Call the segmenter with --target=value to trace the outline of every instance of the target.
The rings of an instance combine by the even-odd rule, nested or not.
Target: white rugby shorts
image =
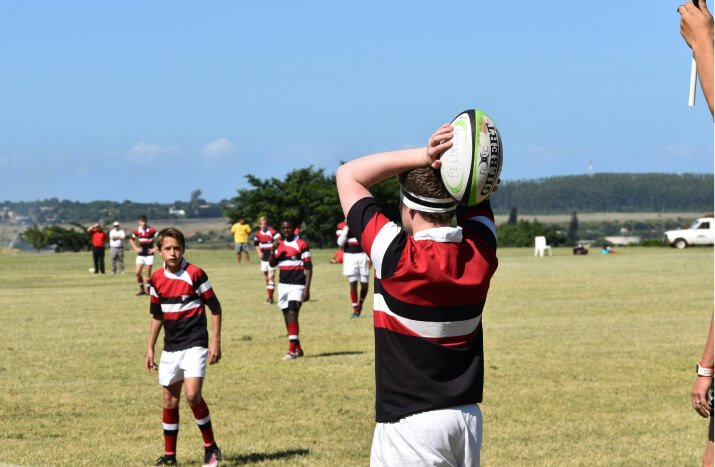
[[[154,256],[153,254],[151,255],[144,256],[140,255],[137,255],[136,260],[136,264],[139,265],[139,264],[148,266],[152,266],[154,263]]]
[[[344,253],[343,266],[343,275],[348,277],[349,282],[356,282],[359,278],[360,282],[367,283],[369,279],[369,271],[370,271],[368,255],[362,251],[361,253]]]
[[[207,361],[208,349],[203,347],[194,347],[184,350],[171,352],[163,351],[161,355],[158,374],[159,382],[162,386],[168,386],[178,381],[182,381],[186,378],[203,378],[205,374]]]
[[[425,412],[406,417],[395,423],[378,423],[375,428],[371,452],[370,467],[402,466],[426,466],[424,465],[457,467],[468,466],[480,466],[480,449],[482,437],[482,414],[478,405],[472,404]]]
[[[271,267],[268,261],[265,261],[261,260],[260,263],[260,268],[262,272],[274,271],[278,268],[276,267]]]
[[[306,286],[302,285],[292,284],[288,284],[278,283],[278,300],[277,304],[280,309],[283,310],[288,308],[288,301],[295,301],[302,302],[303,292]]]

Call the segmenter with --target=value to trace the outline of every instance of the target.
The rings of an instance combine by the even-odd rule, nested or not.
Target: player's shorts
[[[482,437],[482,415],[479,406],[474,404],[420,413],[406,417],[395,423],[378,423],[375,428],[371,452],[370,466],[420,466],[429,465],[462,466],[480,465],[480,449]]]
[[[235,251],[238,255],[239,254],[243,252],[248,252],[250,248],[248,243],[235,243]]]
[[[278,268],[276,267],[271,267],[268,261],[265,261],[261,260],[260,265],[261,271],[265,273],[266,272],[270,271],[274,271]]]
[[[278,300],[277,304],[280,309],[283,310],[288,308],[288,301],[295,301],[302,302],[303,292],[305,285],[290,284],[278,283]]]
[[[208,349],[203,347],[193,347],[185,350],[171,352],[163,351],[161,355],[158,374],[159,378],[159,383],[163,386],[168,386],[178,381],[182,381],[186,378],[204,378],[207,361]]]
[[[136,263],[137,265],[141,265],[152,266],[154,263],[154,255],[147,255],[145,256],[141,255],[137,255],[136,259]]]
[[[367,254],[363,252],[359,253],[344,253],[343,266],[343,275],[348,277],[350,282],[354,282],[358,280],[366,284],[369,280],[369,260]]]

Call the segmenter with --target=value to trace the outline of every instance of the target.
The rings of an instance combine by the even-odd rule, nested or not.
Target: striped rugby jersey
[[[140,247],[142,251],[137,255],[142,256],[149,256],[149,249],[151,249],[154,241],[158,234],[155,228],[147,225],[146,228],[138,227],[133,231],[131,238],[134,239],[138,239]]]
[[[362,253],[363,250],[358,239],[348,227],[347,237],[343,246],[345,253]],[[343,221],[337,225],[336,235],[338,238],[338,242],[340,241],[340,237],[344,234],[344,228],[348,225]]]
[[[164,332],[164,351],[176,351],[183,350],[193,347],[208,347],[208,336],[205,304],[215,310],[219,304],[218,300],[204,271],[198,267],[189,263],[184,259],[180,270],[175,274],[169,271],[165,266],[152,274],[150,293],[150,313],[157,319],[163,320]]]
[[[311,254],[307,242],[295,237],[293,241],[282,240],[275,252],[275,257],[278,263],[279,273],[279,283],[288,284],[306,285],[306,279],[304,270],[312,270]]]
[[[273,228],[269,227],[265,232],[259,229],[254,238],[254,245],[259,247],[261,254],[261,261],[269,261],[270,252],[274,240],[282,238],[280,234],[276,232]]]
[[[491,278],[497,267],[495,222],[488,201],[472,208],[458,210],[458,227],[440,227],[421,231],[412,236],[385,216],[374,198],[362,198],[348,212],[348,223],[375,266],[374,309],[376,393],[376,420],[382,423],[393,422],[412,414],[482,401],[484,367],[481,318]]]

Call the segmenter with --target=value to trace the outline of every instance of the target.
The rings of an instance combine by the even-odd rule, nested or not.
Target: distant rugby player
[[[156,250],[153,245],[157,235],[156,229],[147,224],[147,219],[145,215],[140,215],[138,219],[139,225],[133,232],[130,238],[130,242],[132,246],[137,253],[135,272],[140,291],[136,295],[146,295],[151,283],[152,268],[154,263],[154,254]],[[146,288],[142,275],[142,269],[146,269]]]
[[[338,245],[344,249],[343,262],[343,275],[348,278],[351,303],[353,312],[352,318],[356,318],[360,317],[364,301],[367,295],[369,287],[369,281],[370,261],[367,255],[363,250],[358,240],[352,232],[346,222],[344,221],[338,224],[338,229],[336,232]],[[358,299],[358,279],[360,283],[360,291]]]
[[[271,251],[274,242],[281,239],[281,235],[272,228],[268,226],[267,218],[263,215],[259,220],[259,229],[254,236],[254,245],[257,253],[260,259],[260,267],[265,279],[267,296],[266,304],[274,304],[273,300],[275,285],[274,286],[275,267],[271,267],[269,263],[269,259]]]

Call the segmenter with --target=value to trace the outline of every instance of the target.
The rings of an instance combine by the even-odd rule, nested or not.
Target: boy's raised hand
[[[426,150],[427,165],[431,166],[434,169],[439,169],[441,166],[440,158],[442,154],[452,147],[453,127],[449,124],[443,124],[429,139]]]

